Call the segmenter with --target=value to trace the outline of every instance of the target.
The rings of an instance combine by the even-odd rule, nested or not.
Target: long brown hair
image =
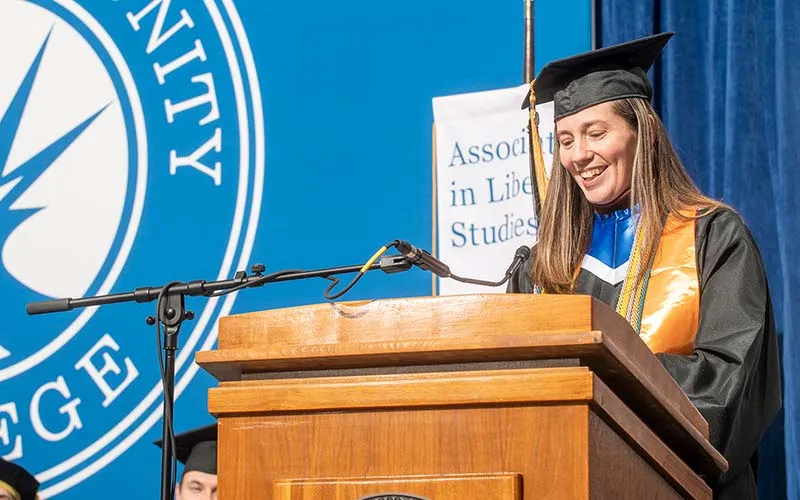
[[[630,198],[631,207],[638,206],[643,256],[646,260],[655,252],[666,213],[681,219],[687,219],[680,211],[690,208],[714,210],[722,204],[702,194],[689,176],[673,148],[664,126],[646,99],[626,98],[611,102],[613,111],[623,118],[637,133],[637,146],[633,164]],[[561,164],[558,143],[553,152],[553,165],[546,195],[539,218],[538,239],[531,276],[533,282],[549,293],[571,293],[577,272],[591,240],[593,209],[578,185]],[[638,279],[643,279],[646,272],[644,268]]]

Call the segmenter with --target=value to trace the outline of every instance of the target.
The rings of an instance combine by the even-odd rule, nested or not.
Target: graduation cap
[[[10,492],[12,496],[21,500],[34,500],[38,491],[39,483],[34,476],[25,469],[18,465],[0,458],[0,488],[4,488]]]
[[[184,464],[184,474],[192,470],[217,475],[217,423],[191,430],[175,436],[175,444],[176,448],[175,452],[177,460]],[[161,439],[153,443],[161,447],[163,442]]]
[[[630,97],[652,98],[652,88],[646,74],[674,33],[667,32],[569,57],[551,62],[544,66],[532,85],[535,92],[536,103],[554,102],[554,120],[558,119],[599,103]],[[530,107],[530,92],[522,105],[523,109]]]

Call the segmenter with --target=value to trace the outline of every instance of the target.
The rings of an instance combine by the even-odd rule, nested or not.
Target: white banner
[[[537,227],[533,209],[529,160],[530,152],[527,136],[528,111],[520,108],[529,86],[523,85],[513,88],[434,98],[436,191],[438,256],[457,275],[492,281],[500,280],[513,258],[516,248],[522,245],[531,245],[536,241]],[[545,162],[548,168],[552,160],[553,136],[552,103],[537,106]],[[490,288],[460,283],[450,279],[439,280],[439,295],[473,293],[503,293],[506,286]]]

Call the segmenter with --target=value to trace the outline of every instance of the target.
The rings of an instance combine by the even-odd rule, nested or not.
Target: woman
[[[779,364],[774,319],[763,264],[756,244],[740,217],[732,209],[703,195],[691,181],[670,143],[663,125],[651,107],[652,89],[645,73],[673,34],[665,33],[554,62],[543,68],[533,87],[540,102],[554,101],[555,134],[557,139],[552,170],[541,207],[538,244],[509,287],[509,292],[590,294],[618,311],[657,355],[709,423],[712,444],[729,460],[729,472],[712,480],[715,499],[757,499],[755,473],[757,445],[780,406]]]

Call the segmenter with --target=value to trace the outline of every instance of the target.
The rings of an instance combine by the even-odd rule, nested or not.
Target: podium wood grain
[[[394,474],[399,475],[515,472],[523,475],[524,498],[609,498],[642,498],[711,498],[707,485],[654,434],[586,367],[431,374],[432,373],[236,382],[227,382],[209,392],[209,411],[220,416],[219,433],[224,446],[220,453],[220,498],[268,499],[273,482],[296,477],[301,470],[303,478],[359,477]],[[609,481],[623,470],[626,481]],[[613,463],[604,458],[612,453]]]
[[[501,361],[548,360],[570,357],[591,368],[639,415],[646,415],[649,425],[695,470],[711,476],[727,469],[727,462],[708,441],[708,424],[665,369],[623,319],[607,306],[588,296],[505,294],[400,299],[320,304],[236,315],[220,319],[219,350],[196,353],[196,360],[202,367],[221,381],[240,380],[250,374],[281,377],[303,370],[324,376],[326,370],[414,366]]]
[[[708,425],[649,349],[618,314],[590,297],[513,295],[507,294],[323,304],[233,316],[221,319],[219,350],[197,353],[197,362],[221,382],[209,391],[209,410],[219,418],[219,500],[329,497],[355,494],[376,481],[404,481],[414,475],[423,491],[452,496],[456,482],[441,482],[441,477],[521,477],[521,498],[586,499],[614,498],[711,499],[711,491],[699,474],[717,475],[728,467],[724,459],[708,442]]]
[[[238,379],[243,371],[262,372],[321,368],[373,366],[451,361],[509,359],[563,357],[570,354],[597,355],[599,350],[611,346],[617,354],[624,353],[623,366],[650,389],[656,383],[664,396],[660,402],[697,429],[704,437],[708,437],[708,425],[663,367],[653,357],[628,324],[611,309],[589,296],[540,296],[525,294],[507,294],[399,299],[320,304],[230,316],[220,319],[219,350],[198,352],[196,361],[220,380]],[[234,365],[242,370],[230,371]]]
[[[517,474],[466,474],[458,475],[393,477],[353,478],[339,478],[324,480],[305,479],[282,481],[276,483],[275,500],[355,500],[378,496],[391,498],[395,495],[404,494],[431,500],[462,500],[472,498],[478,498],[482,500],[521,500],[521,476]]]

